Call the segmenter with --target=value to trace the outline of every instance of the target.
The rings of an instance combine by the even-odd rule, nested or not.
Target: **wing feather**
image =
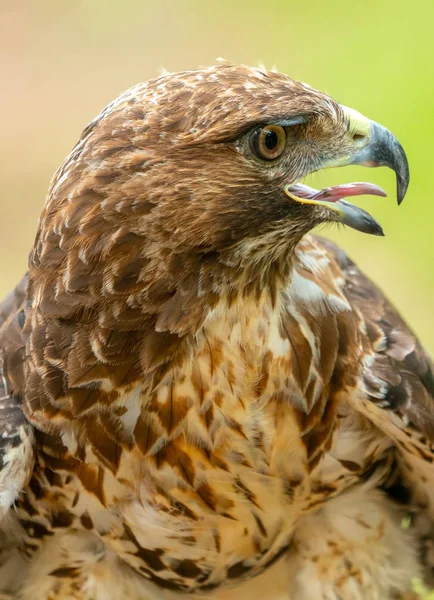
[[[353,309],[357,311],[364,322],[366,334],[366,353],[372,356],[372,361],[367,361],[364,370],[364,381],[369,399],[373,403],[379,405],[384,412],[399,416],[405,424],[422,433],[434,441],[434,369],[433,362],[412,331],[378,287],[364,275],[342,250],[329,241],[321,240],[322,244],[333,254],[345,278],[343,290]]]
[[[33,429],[24,416],[21,405],[21,393],[24,381],[24,355],[25,351],[22,333],[25,317],[24,306],[26,294],[27,282],[26,276],[17,287],[3,302],[0,306],[0,519],[14,502],[29,478],[33,467]]]
[[[434,517],[434,371],[433,362],[412,331],[377,286],[366,277],[342,250],[329,241],[321,240],[321,244],[334,256],[344,276],[343,292],[361,321],[364,333],[363,338],[364,351],[362,391],[351,400],[355,409],[365,415],[386,435],[394,441],[399,451],[400,480],[412,491],[413,500],[428,507]]]

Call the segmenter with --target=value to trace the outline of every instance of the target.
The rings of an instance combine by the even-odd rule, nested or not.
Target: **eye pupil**
[[[278,136],[276,132],[274,131],[270,131],[270,130],[266,132],[266,133],[264,141],[265,145],[268,150],[274,150],[276,147],[278,143]]]

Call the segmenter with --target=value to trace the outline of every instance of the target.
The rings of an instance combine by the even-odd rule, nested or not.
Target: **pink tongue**
[[[376,185],[371,183],[359,182],[351,183],[333,186],[324,188],[312,196],[311,199],[318,200],[323,200],[333,202],[347,197],[363,195],[373,195],[386,197],[386,194],[383,189]]]

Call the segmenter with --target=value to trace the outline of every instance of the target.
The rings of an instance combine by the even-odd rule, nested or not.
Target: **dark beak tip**
[[[409,176],[407,173],[407,175],[404,179],[400,177],[397,177],[397,200],[398,206],[401,205],[401,204],[405,197],[408,189],[409,183]]]
[[[380,237],[384,237],[385,235],[384,231],[381,225],[376,221],[374,221],[371,228],[370,227],[370,231],[366,232],[372,235]]]

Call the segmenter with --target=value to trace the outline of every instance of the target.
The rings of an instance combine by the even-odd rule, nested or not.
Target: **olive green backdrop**
[[[213,63],[217,57],[249,64],[264,62],[333,95],[339,102],[353,107],[390,128],[405,146],[411,166],[412,180],[408,196],[399,210],[394,201],[394,174],[383,169],[371,170],[356,167],[329,171],[310,178],[311,185],[322,186],[356,180],[370,180],[385,187],[391,198],[357,199],[358,203],[376,216],[385,228],[386,238],[374,238],[349,230],[327,230],[385,290],[430,350],[434,351],[433,301],[434,297],[434,192],[434,4],[433,0],[398,0],[270,1],[128,0],[26,0],[0,0],[0,295],[4,295],[22,275],[50,178],[73,145],[84,126],[110,100],[132,84],[157,75],[161,66],[173,71]]]

